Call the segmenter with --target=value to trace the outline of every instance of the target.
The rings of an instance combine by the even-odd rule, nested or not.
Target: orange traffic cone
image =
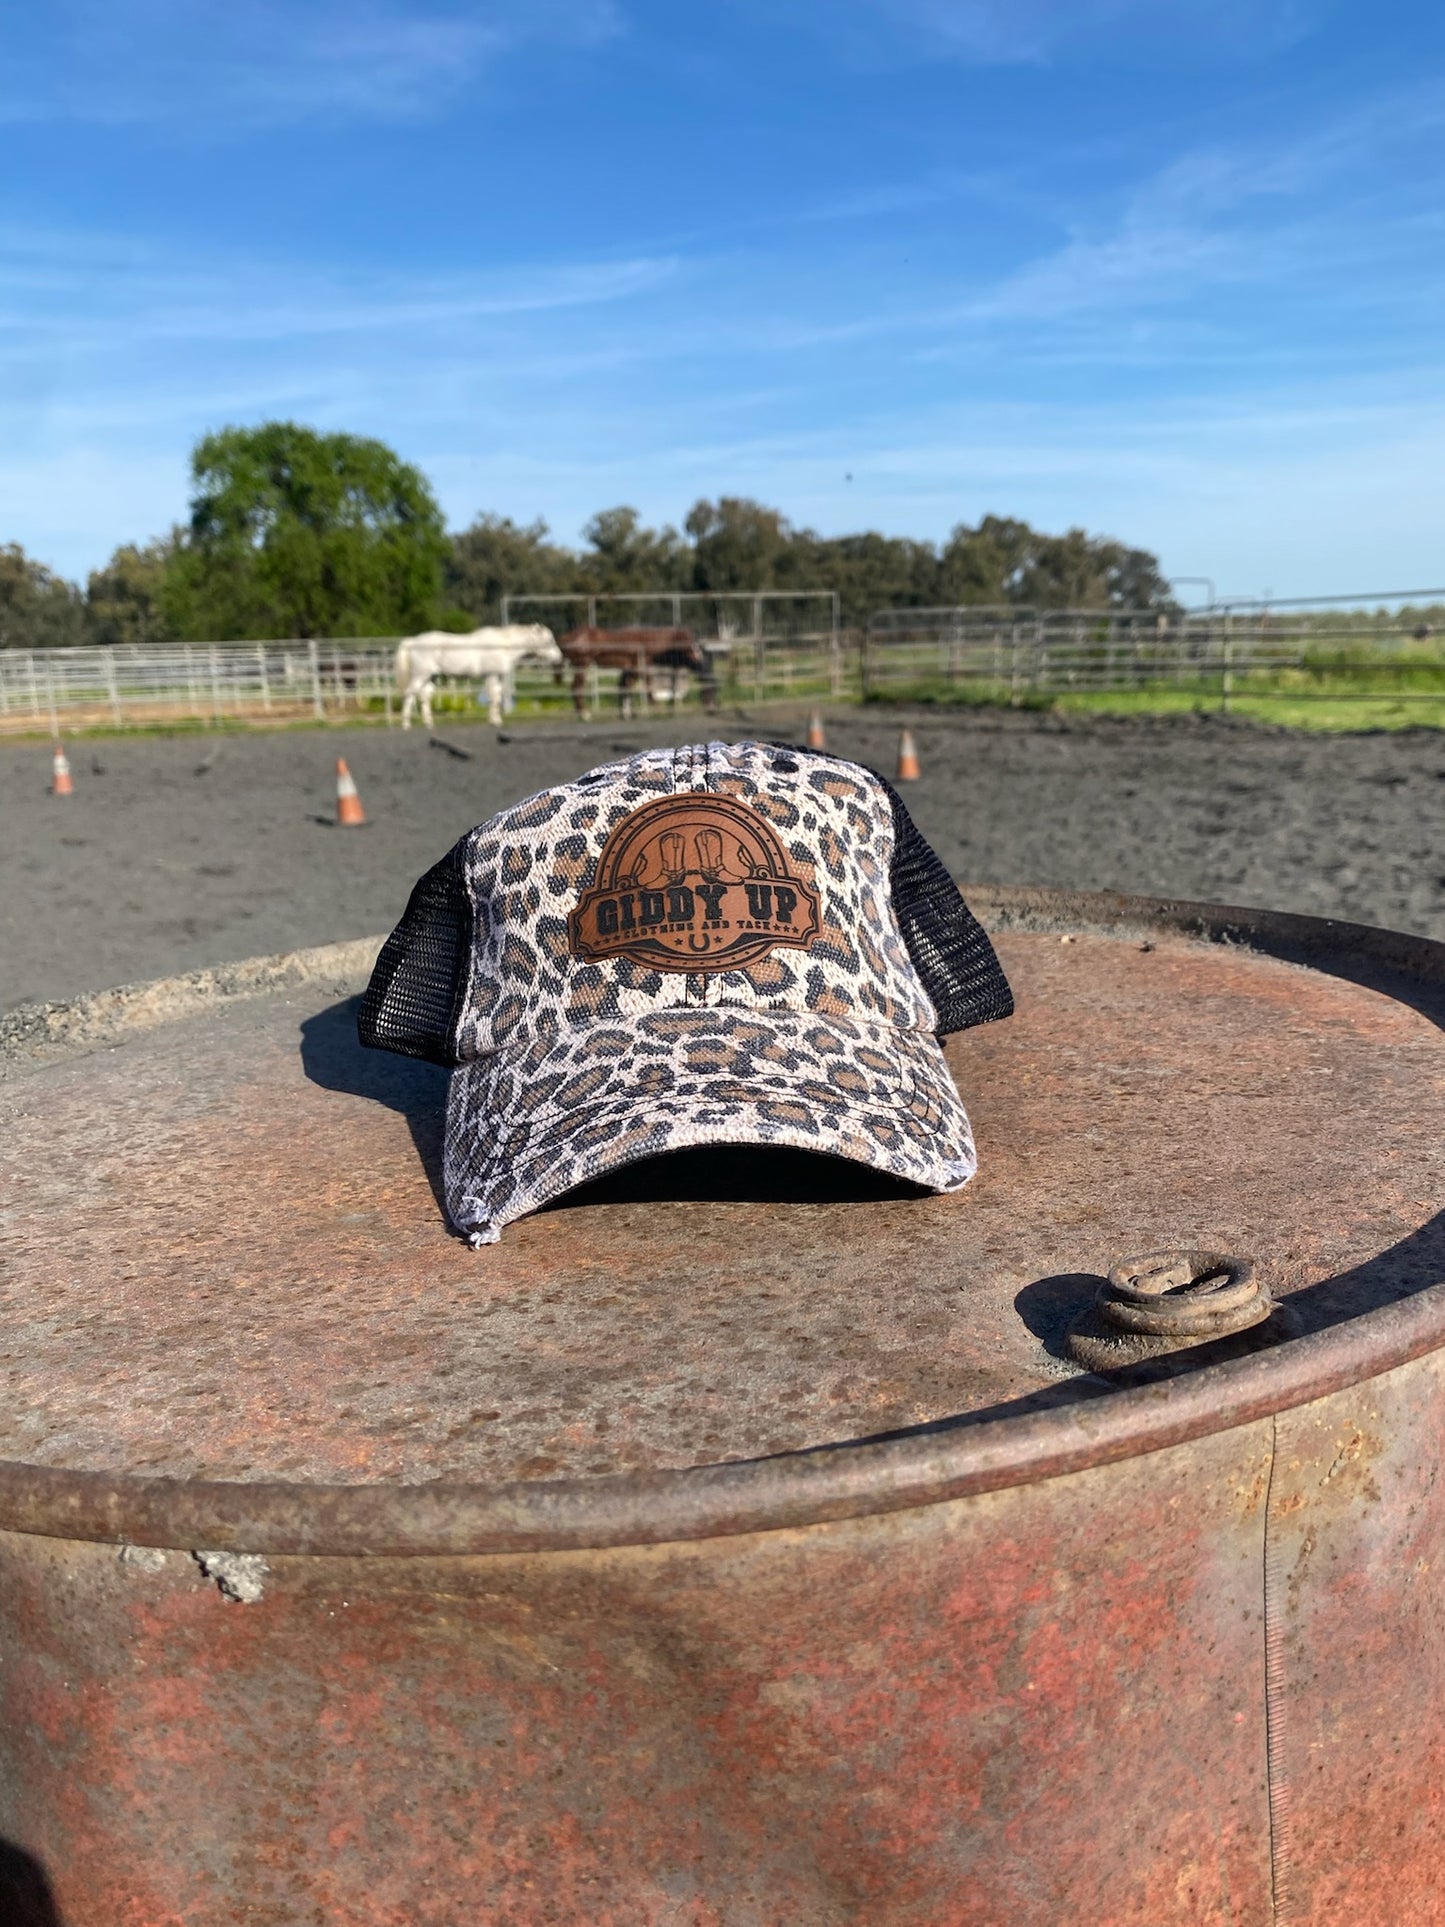
[[[69,763],[62,744],[57,742],[54,748],[52,763],[52,776],[51,793],[56,796],[69,796],[73,794],[73,785]]]
[[[918,780],[921,774],[918,757],[911,731],[906,728],[901,732],[896,780],[901,782]]]
[[[806,747],[811,750],[822,751],[826,749],[826,734],[822,717],[820,711],[814,710],[810,717],[806,737]]]
[[[344,758],[338,758],[336,767],[337,789],[336,821],[338,825],[364,825],[367,819],[355,783]]]

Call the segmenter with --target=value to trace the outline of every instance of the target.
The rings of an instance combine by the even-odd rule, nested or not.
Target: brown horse
[[[655,678],[663,671],[670,672],[674,696],[677,673],[686,670],[697,676],[703,688],[705,705],[709,712],[717,708],[718,694],[716,673],[708,652],[698,643],[692,631],[684,627],[642,627],[611,629],[580,627],[557,638],[565,660],[573,666],[572,695],[578,716],[586,714],[586,685],[589,669],[615,669],[620,672],[619,695],[622,716],[631,716],[633,693],[640,689],[645,701],[653,695]]]

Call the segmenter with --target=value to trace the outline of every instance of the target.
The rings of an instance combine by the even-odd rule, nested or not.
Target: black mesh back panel
[[[380,952],[357,1017],[361,1043],[453,1067],[457,1063],[456,1040],[473,940],[473,909],[464,883],[464,839],[415,884],[403,918]]]
[[[893,808],[895,842],[891,879],[894,910],[918,975],[938,1012],[938,1034],[942,1036],[1013,1014],[1013,996],[988,936],[969,909],[941,861],[916,828],[898,792],[881,777]]]
[[[464,882],[464,839],[416,883],[403,918],[381,951],[358,1014],[361,1043],[451,1066],[457,1063],[456,1040],[474,936],[472,904]],[[894,910],[913,963],[938,1015],[938,1035],[946,1035],[1012,1014],[1013,997],[989,939],[934,851],[919,833],[897,791],[880,777],[892,803],[895,845],[890,877]]]

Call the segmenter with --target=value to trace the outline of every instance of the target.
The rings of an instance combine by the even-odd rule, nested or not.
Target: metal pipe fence
[[[791,590],[584,592],[503,595],[500,605],[502,623],[541,620],[559,634],[578,626],[612,628],[648,624],[686,625],[702,643],[769,640],[791,644],[841,632],[841,599],[838,591],[822,589]]]
[[[861,631],[827,627],[760,626],[755,633],[698,637],[712,663],[722,704],[738,708],[774,701],[977,700],[1022,703],[1074,692],[1191,690],[1226,707],[1234,696],[1267,690],[1301,696],[1445,696],[1445,611],[1411,612],[1216,610],[1163,616],[1123,611],[1036,611],[1013,607],[880,610]],[[0,733],[242,722],[394,720],[399,710],[393,638],[362,638],[0,650]],[[571,673],[524,665],[517,671],[513,696],[519,716],[571,713]],[[695,674],[663,671],[653,681],[656,705],[697,710],[706,698],[705,682]],[[485,693],[465,684],[442,683],[435,699],[439,716],[484,713]],[[616,671],[590,671],[586,691],[590,714],[614,713],[621,694]]]
[[[231,720],[335,719],[363,712],[379,703],[386,714],[393,702],[395,642],[375,637],[354,640],[312,640],[69,647],[44,650],[0,650],[0,731],[25,731],[186,723],[218,724]]]
[[[1440,632],[1414,612],[1397,613],[1222,610],[1164,615],[1123,611],[1033,611],[1017,608],[969,608],[878,611],[863,631],[859,677],[863,698],[1025,700],[1071,693],[1174,689],[1211,693],[1226,707],[1233,696],[1253,691],[1342,700],[1354,696],[1439,697],[1445,693],[1445,653]]]
[[[60,734],[85,729],[247,722],[393,720],[401,707],[395,680],[395,639],[366,638],[312,641],[192,643],[0,651],[0,732]],[[734,704],[782,699],[849,700],[860,695],[858,638],[829,629],[705,640],[721,699]],[[571,672],[523,664],[515,674],[512,699],[519,715],[572,713]],[[694,674],[661,670],[654,680],[657,703],[698,709],[706,696],[702,680]],[[485,713],[485,694],[470,684],[439,682],[434,707],[438,716]],[[590,671],[586,696],[593,711],[605,712],[620,700],[618,671]]]

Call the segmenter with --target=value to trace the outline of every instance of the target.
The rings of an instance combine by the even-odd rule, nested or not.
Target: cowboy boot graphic
[[[682,883],[687,873],[686,852],[686,842],[684,836],[676,832],[667,832],[660,839],[661,862],[666,877],[671,884],[678,885]]]
[[[712,881],[717,880],[723,861],[723,843],[719,833],[709,828],[696,832],[694,839],[698,857],[698,867],[703,876]]]

